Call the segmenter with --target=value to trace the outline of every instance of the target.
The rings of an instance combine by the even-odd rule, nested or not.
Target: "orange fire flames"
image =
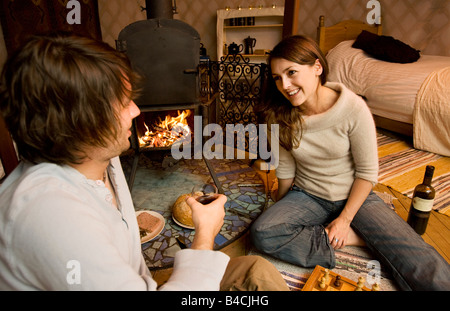
[[[178,111],[178,116],[174,117],[166,116],[164,122],[159,118],[159,123],[154,125],[150,131],[148,126],[144,123],[146,130],[145,134],[139,138],[139,142],[141,147],[168,147],[180,139],[190,134],[190,129],[187,122],[187,118],[190,114],[190,110],[187,110],[182,112]]]

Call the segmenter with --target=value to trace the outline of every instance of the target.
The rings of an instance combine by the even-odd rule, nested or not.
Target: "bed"
[[[328,80],[341,82],[358,94],[364,97],[374,117],[377,126],[405,135],[413,136],[414,147],[450,157],[450,57],[427,55],[421,55],[417,61],[409,63],[400,63],[384,61],[374,58],[362,50],[351,47],[363,30],[382,36],[382,25],[368,25],[360,21],[348,20],[329,27],[324,26],[325,19],[322,15],[319,20],[318,35],[317,40],[329,63],[330,71]]]

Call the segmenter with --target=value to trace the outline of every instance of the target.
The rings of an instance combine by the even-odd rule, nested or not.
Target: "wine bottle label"
[[[428,212],[432,210],[434,200],[432,199],[423,199],[418,197],[414,197],[413,200],[412,204],[415,209],[424,212]]]

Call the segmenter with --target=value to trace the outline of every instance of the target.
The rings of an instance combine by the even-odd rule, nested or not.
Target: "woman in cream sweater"
[[[406,290],[429,290],[450,289],[450,268],[447,262],[372,191],[378,177],[378,157],[375,125],[371,113],[364,100],[341,84],[327,82],[328,65],[325,58],[313,40],[300,36],[294,36],[285,39],[276,46],[269,57],[270,72],[262,103],[258,110],[266,124],[279,124],[279,142],[279,148],[279,164],[276,170],[279,188],[276,203],[261,215],[251,228],[253,242],[259,250],[291,263],[306,267],[320,265],[331,268],[335,266],[334,250],[349,245],[367,245],[385,266],[390,269],[399,286]]]

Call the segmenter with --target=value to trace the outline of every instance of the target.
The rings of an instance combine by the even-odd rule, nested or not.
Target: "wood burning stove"
[[[135,102],[140,109],[142,113],[151,112],[188,110],[195,115],[202,115],[201,107],[202,103],[199,99],[198,66],[200,59],[200,36],[196,30],[182,21],[173,19],[172,0],[146,0],[147,20],[138,21],[127,26],[120,32],[116,44],[117,50],[126,53],[131,63],[132,68],[143,77],[141,95]],[[140,149],[138,137],[139,132],[136,118],[133,123],[131,142],[135,155],[129,180],[130,190],[134,181]]]

